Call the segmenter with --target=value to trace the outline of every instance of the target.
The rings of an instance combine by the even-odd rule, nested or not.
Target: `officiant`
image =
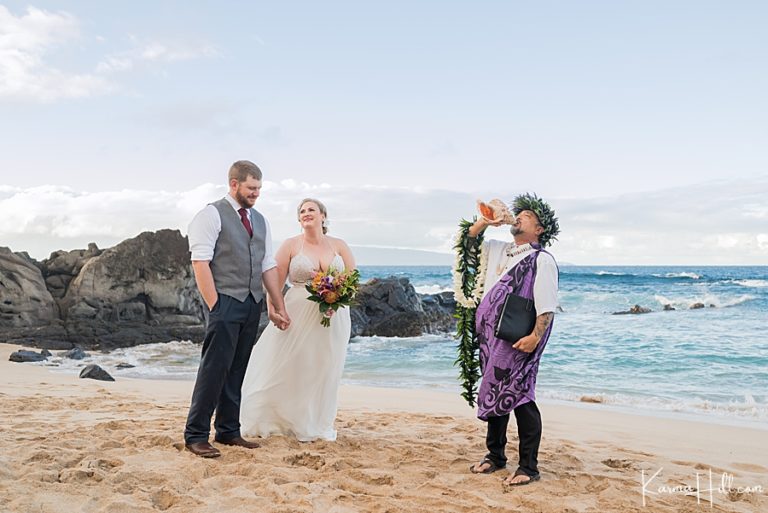
[[[476,311],[475,326],[480,352],[481,383],[477,398],[478,418],[487,422],[487,455],[470,469],[474,473],[491,473],[506,467],[507,428],[511,412],[515,415],[519,439],[519,459],[517,469],[504,482],[512,486],[526,485],[539,479],[538,454],[542,431],[541,416],[535,402],[535,385],[540,360],[551,332],[554,315],[557,308],[558,270],[554,257],[546,249],[559,232],[558,221],[549,205],[534,194],[524,194],[515,198],[510,209],[497,200],[480,209],[487,214],[480,217],[469,229],[468,236],[475,239],[489,227],[510,224],[513,241],[483,240],[479,275],[482,297]]]

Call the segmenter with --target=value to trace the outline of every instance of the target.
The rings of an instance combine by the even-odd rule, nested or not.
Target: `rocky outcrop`
[[[94,257],[99,256],[102,252],[94,243],[90,243],[87,250],[75,250],[67,252],[62,250],[52,253],[49,258],[40,263],[41,270],[44,278],[46,287],[54,298],[59,299],[64,297],[71,282],[80,272],[87,261]]]
[[[438,294],[420,295],[422,306],[426,314],[425,323],[425,332],[430,333],[444,333],[448,332],[453,333],[456,329],[456,320],[454,316],[456,305],[453,292],[443,292]]]
[[[97,342],[100,349],[131,346],[143,343],[170,340],[189,327],[189,335],[199,335],[203,320],[201,300],[197,291],[190,263],[187,239],[176,230],[161,230],[157,232],[145,232],[135,238],[127,240],[86,261],[75,279],[70,283],[65,296],[60,301],[61,316],[66,325],[70,341],[90,346]]]
[[[58,350],[78,348],[106,351],[121,347],[174,340],[202,341],[204,334],[203,304],[197,289],[190,263],[188,241],[176,230],[161,230],[157,232],[146,232],[103,251],[92,243],[86,250],[58,251],[40,263],[26,256],[0,247],[0,325],[2,341]],[[426,333],[450,332],[455,329],[453,293],[418,295],[407,278],[390,277],[362,283],[356,304],[351,308],[352,336],[416,336]],[[265,310],[261,322],[262,329],[268,322]],[[73,351],[75,358],[81,352]]]
[[[190,263],[188,243],[178,230],[161,230],[157,232],[146,232],[102,252],[93,244],[86,250],[54,253],[38,266],[7,250],[1,254],[0,267],[2,301],[6,303],[0,321],[5,341],[58,349],[70,349],[76,346],[104,350],[155,342],[184,339],[201,340],[203,331],[203,311]],[[21,311],[17,304],[36,304]]]
[[[454,330],[455,324],[452,315],[455,304],[451,293],[419,296],[407,278],[390,277],[382,279],[375,278],[362,285],[356,299],[356,304],[351,308],[352,328],[352,336],[396,336],[405,337]]]
[[[40,269],[25,255],[13,253],[10,249],[0,246],[0,328],[20,328],[44,326],[51,324],[57,317],[56,305],[52,296],[47,289]]]

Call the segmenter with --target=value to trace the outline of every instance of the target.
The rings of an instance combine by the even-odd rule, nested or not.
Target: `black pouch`
[[[495,337],[514,343],[521,338],[531,334],[536,322],[536,311],[533,301],[514,294],[509,294],[506,298],[495,331]]]

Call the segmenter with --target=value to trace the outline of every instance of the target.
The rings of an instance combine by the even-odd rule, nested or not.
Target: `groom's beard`
[[[235,198],[238,203],[241,207],[247,208],[251,208],[255,205],[256,198],[251,199],[241,193],[239,189],[235,193]]]

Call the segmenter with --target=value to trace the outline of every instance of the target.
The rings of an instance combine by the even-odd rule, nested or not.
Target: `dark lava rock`
[[[374,278],[361,286],[356,298],[356,304],[351,307],[352,336],[386,336],[411,337],[429,333],[439,333],[453,331],[455,327],[454,311],[455,303],[452,292],[429,295],[418,295],[408,278],[391,276],[387,278]]]
[[[99,366],[95,364],[89,364],[81,370],[79,377],[103,381],[116,381],[112,376]]]
[[[68,351],[62,353],[61,352],[59,356],[66,358],[77,360],[80,360],[90,356],[90,355],[78,347],[76,347]]]
[[[12,353],[9,358],[9,361],[20,363],[46,361],[50,353],[45,350],[39,353],[33,351],[25,350],[20,350]]]
[[[635,305],[628,310],[624,311],[614,312],[613,315],[637,314],[641,314],[648,313],[652,312],[652,310],[648,308],[643,307],[639,305]]]

